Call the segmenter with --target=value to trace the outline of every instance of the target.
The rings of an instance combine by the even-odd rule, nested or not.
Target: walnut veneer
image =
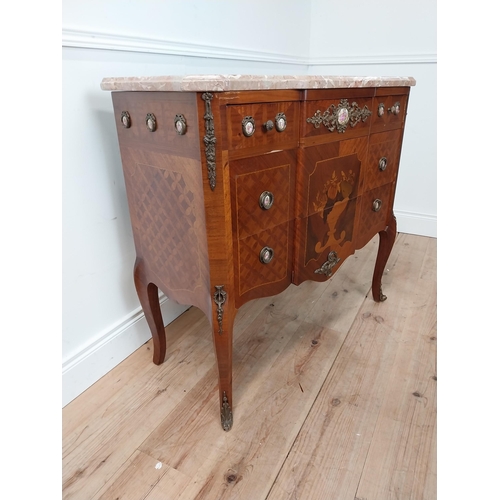
[[[324,281],[330,278],[347,258],[379,232],[380,242],[373,278],[372,290],[374,301],[386,300],[381,287],[381,277],[396,236],[396,225],[393,204],[410,86],[361,88],[254,90],[219,92],[123,91],[112,93],[118,135],[137,256],[134,275],[138,295],[153,335],[155,364],[164,362],[167,346],[158,297],[158,287],[172,300],[201,308],[211,321],[218,368],[222,428],[229,430],[232,425],[232,344],[233,324],[238,308],[251,299],[278,294],[291,284],[297,285],[306,280]]]

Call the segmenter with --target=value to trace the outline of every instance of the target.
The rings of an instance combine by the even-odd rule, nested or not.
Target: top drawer
[[[372,112],[372,97],[350,97],[347,91],[343,97],[313,101],[306,101],[304,104],[304,113],[302,117],[303,137],[312,140],[316,137],[317,142],[334,141],[369,135]]]
[[[402,94],[398,94],[397,91],[402,89],[386,89],[377,89],[377,95],[374,97],[372,111],[372,132],[376,132],[400,128],[404,122],[408,97],[407,93]]]
[[[261,149],[271,149],[291,147],[297,147],[299,136],[299,102],[277,102],[275,103],[260,103],[233,105],[228,105],[228,141],[230,150],[238,150],[257,147]]]

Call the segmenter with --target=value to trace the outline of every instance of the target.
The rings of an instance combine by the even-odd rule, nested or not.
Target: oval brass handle
[[[272,248],[265,246],[267,247],[263,247],[261,251],[259,256],[261,263],[266,264],[270,263],[274,256],[274,251]]]
[[[374,212],[378,212],[381,208],[382,204],[382,202],[380,199],[376,199],[373,201],[372,208]]]
[[[186,133],[187,129],[187,123],[185,118],[184,115],[180,114],[176,114],[174,121],[174,126],[176,131],[178,135],[183,135]]]
[[[130,128],[131,124],[131,120],[130,115],[128,112],[129,111],[122,111],[121,116],[121,121],[122,125],[126,128]]]
[[[269,210],[272,206],[274,202],[274,197],[273,193],[268,191],[263,191],[265,192],[262,192],[259,198],[259,206],[264,210]]]
[[[154,114],[150,113],[148,113],[146,117],[146,125],[149,131],[154,132],[156,129],[156,118]]]
[[[250,116],[246,116],[242,121],[242,127],[243,133],[246,137],[250,137],[254,134],[255,130],[255,120]]]
[[[283,113],[278,113],[275,118],[276,128],[277,132],[282,132],[286,129],[287,123],[286,115]]]
[[[388,111],[396,115],[398,115],[400,112],[400,102],[396,102],[393,106],[388,109]]]
[[[384,171],[387,167],[387,158],[385,157],[381,157],[379,161],[379,169],[380,171]]]
[[[380,103],[378,106],[378,110],[377,113],[379,117],[383,116],[385,113],[385,107],[384,103]]]
[[[274,128],[274,124],[272,120],[268,120],[263,126],[263,127],[265,131],[269,131],[273,129]]]

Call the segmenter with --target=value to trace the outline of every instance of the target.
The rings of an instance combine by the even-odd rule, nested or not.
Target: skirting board
[[[62,406],[65,406],[96,382],[151,338],[151,333],[143,312],[140,308],[120,324],[102,335],[99,339],[63,363],[62,376]],[[189,307],[180,305],[163,296],[160,301],[163,318],[165,325],[170,323]]]
[[[437,217],[433,215],[422,214],[402,211],[395,210],[394,212],[397,222],[397,231],[400,232],[422,236],[432,237],[437,238]]]

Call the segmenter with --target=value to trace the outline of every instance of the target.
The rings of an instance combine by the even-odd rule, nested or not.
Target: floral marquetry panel
[[[305,279],[324,280],[326,276],[322,273],[316,272],[327,259],[330,252],[335,251],[341,260],[353,252],[353,246],[355,239],[355,224],[361,175],[365,164],[368,141],[366,137],[333,144],[326,144],[305,149],[302,159],[303,168],[299,170],[299,184],[302,194],[300,201],[308,210],[296,222],[296,252],[297,258],[295,263],[296,279],[301,281]]]

